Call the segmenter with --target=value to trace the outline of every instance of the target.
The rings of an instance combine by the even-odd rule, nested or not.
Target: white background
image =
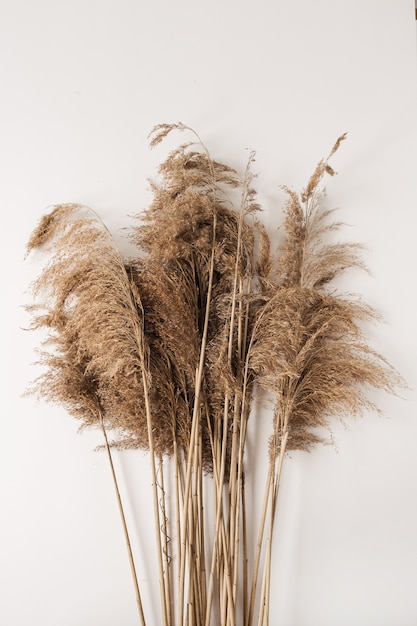
[[[214,156],[243,170],[249,150],[256,150],[257,189],[264,211],[262,217],[272,233],[280,223],[284,198],[279,185],[303,186],[319,158],[325,156],[339,134],[348,130],[348,138],[332,162],[339,175],[327,183],[329,203],[340,208],[339,217],[350,225],[340,235],[365,243],[370,274],[351,273],[342,287],[359,292],[382,312],[385,322],[369,330],[370,341],[403,374],[411,388],[402,399],[378,395],[384,417],[371,414],[345,428],[334,422],[335,447],[318,447],[310,454],[294,454],[286,461],[274,554],[271,626],[416,626],[417,620],[417,500],[416,314],[417,108],[416,28],[413,0],[231,0],[227,1],[53,0],[0,0],[0,195],[2,223],[2,315],[0,501],[0,623],[4,626],[125,626],[138,623],[129,569],[105,456],[92,449],[101,442],[96,432],[77,434],[77,424],[61,410],[20,396],[37,371],[32,364],[38,337],[22,329],[29,323],[21,305],[28,301],[27,288],[40,269],[35,258],[24,259],[24,244],[42,214],[54,203],[76,201],[96,209],[124,247],[123,230],[150,201],[148,181],[166,150],[148,151],[147,134],[156,123],[182,121],[197,130]],[[148,461],[141,453],[117,454],[116,461],[128,510],[149,625],[160,626],[153,566]]]

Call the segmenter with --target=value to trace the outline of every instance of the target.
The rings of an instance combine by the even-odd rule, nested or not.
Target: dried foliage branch
[[[122,396],[123,392],[144,395],[142,371],[146,353],[140,311],[133,297],[123,262],[110,234],[96,215],[83,207],[71,204],[57,206],[52,212],[43,218],[28,243],[28,252],[40,246],[52,250],[52,257],[33,287],[34,297],[40,301],[29,309],[33,314],[33,328],[47,328],[48,334],[39,362],[47,368],[29,391],[51,401],[64,405],[68,412],[81,421],[82,426],[96,426],[103,430],[125,534],[141,624],[145,624],[142,602],[129,538],[106,431],[115,428],[123,434],[126,429],[118,412],[113,413],[114,404],[113,395]]]
[[[323,442],[322,429],[330,430],[330,419],[362,415],[366,410],[378,408],[368,398],[367,393],[371,387],[393,393],[403,384],[401,377],[386,361],[367,344],[364,332],[364,323],[378,319],[378,314],[357,297],[340,294],[329,284],[344,271],[356,267],[365,268],[360,255],[362,247],[355,243],[326,243],[326,235],[338,229],[340,223],[329,220],[334,212],[325,207],[323,190],[319,187],[325,174],[335,175],[327,160],[336,152],[346,135],[341,135],[336,142],[327,159],[320,161],[304,190],[299,194],[285,187],[288,197],[284,222],[286,240],[281,249],[276,276],[263,296],[264,300],[254,330],[250,355],[250,366],[259,385],[272,392],[275,398],[273,433],[269,445],[270,466],[267,493],[270,500],[270,519],[268,539],[268,554],[265,563],[262,606],[268,606],[272,535],[282,464],[286,451],[295,449],[309,451],[318,443]],[[263,623],[262,610],[258,624]],[[253,590],[257,589],[255,576]]]
[[[201,616],[210,617],[215,570],[220,560],[230,561],[225,528],[227,516],[223,508],[223,485],[228,482],[233,459],[234,482],[238,465],[239,482],[243,467],[242,460],[237,461],[241,410],[241,380],[248,321],[248,305],[242,303],[259,268],[265,266],[269,251],[269,243],[265,231],[253,216],[259,208],[256,204],[249,164],[243,181],[233,168],[213,160],[199,138],[194,143],[185,143],[169,154],[160,168],[160,183],[152,183],[154,198],[150,208],[142,214],[132,239],[146,253],[143,259],[133,264],[133,272],[144,303],[146,329],[156,353],[163,353],[169,365],[173,383],[181,403],[189,408],[188,423],[196,429],[175,441],[184,448],[188,469],[182,496],[184,503],[182,533],[193,535],[200,524],[187,514],[190,493],[199,489],[202,472],[213,474],[215,485],[217,535],[223,539],[215,543],[212,553],[208,596],[199,600]],[[164,125],[156,128],[151,145],[156,145],[173,130],[191,131],[183,125]],[[240,210],[235,211],[229,196],[241,188]],[[231,602],[233,591],[230,577],[225,593]],[[256,247],[262,248],[261,260],[256,268]],[[234,507],[239,496],[233,487]],[[183,576],[178,596],[183,597]],[[179,601],[180,613],[178,620],[182,621],[182,603]],[[196,452],[201,451],[201,468]],[[243,414],[248,416],[250,402]],[[228,521],[233,529],[236,522]]]
[[[119,418],[126,409],[123,405],[116,412],[112,411],[112,393],[124,391],[129,398],[121,397],[121,403],[136,404],[134,398],[143,397],[143,386],[141,380],[141,365],[147,351],[142,329],[141,311],[133,296],[129,279],[122,260],[109,233],[91,210],[75,205],[59,205],[43,220],[27,245],[29,251],[41,245],[53,251],[52,258],[33,286],[34,298],[39,301],[30,308],[33,314],[33,328],[46,328],[49,333],[44,346],[53,349],[41,353],[41,363],[47,367],[46,371],[35,383],[35,390],[45,399],[60,403],[85,426],[100,425],[96,406],[100,407],[107,430],[116,429],[124,436],[124,420]]]
[[[284,222],[286,238],[275,259],[271,253],[269,237],[258,218],[259,207],[253,185],[252,153],[243,178],[234,168],[214,160],[196,133],[184,124],[159,124],[151,135],[151,148],[159,145],[172,131],[191,134],[192,140],[171,151],[159,169],[159,181],[150,183],[154,197],[148,209],[136,218],[131,237],[138,248],[138,258],[122,260],[108,231],[94,213],[76,205],[61,205],[44,217],[28,243],[28,250],[40,247],[51,250],[53,256],[34,286],[33,326],[50,332],[40,359],[46,370],[31,389],[46,399],[63,404],[83,425],[102,428],[112,466],[106,432],[113,432],[113,446],[123,449],[140,448],[150,452],[162,619],[164,625],[210,626],[214,616],[225,626],[250,625],[268,623],[272,543],[281,471],[287,450],[310,450],[323,439],[321,429],[329,427],[331,418],[361,414],[374,406],[366,394],[370,387],[394,393],[403,380],[367,343],[363,325],[379,316],[358,298],[337,294],[331,282],[349,267],[364,268],[359,244],[327,242],[340,225],[323,203],[322,177],[335,174],[329,161],[345,137],[340,137],[326,159],[321,160],[301,194],[289,189]],[[256,543],[250,572],[246,531],[245,472],[247,428],[256,384],[270,392],[275,398],[271,436],[265,447],[270,460]],[[169,510],[164,475],[166,458],[174,469],[173,511]],[[213,487],[212,542],[207,534],[206,484]],[[145,622],[137,586],[140,620]],[[257,590],[263,560],[262,585]]]

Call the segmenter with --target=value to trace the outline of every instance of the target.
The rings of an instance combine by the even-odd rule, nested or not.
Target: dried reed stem
[[[244,474],[242,472],[241,493],[242,521],[243,563],[243,574],[242,578],[243,590],[243,624],[246,625],[248,612],[249,592],[248,556],[247,527],[246,499],[245,482]]]
[[[250,593],[248,615],[245,626],[252,626],[256,600],[256,594],[261,556],[263,545],[263,539],[271,490],[271,484],[273,479],[272,468],[269,467],[262,507],[259,526],[255,555]]]
[[[154,521],[159,576],[159,580],[161,604],[162,616],[164,626],[170,626],[169,621],[170,610],[167,606],[167,595],[168,591],[165,588],[165,580],[163,562],[163,550],[161,536],[161,524],[159,512],[159,505],[156,462],[156,455],[154,445],[152,426],[152,421],[147,376],[144,367],[142,368],[142,381],[143,387],[147,421],[149,450],[150,454],[152,485]],[[143,367],[145,365],[144,355],[141,354]]]
[[[213,283],[215,250],[213,246],[211,255],[209,277],[204,324],[201,342],[199,363],[196,375],[193,413],[189,452],[187,460],[187,468],[185,481],[183,519],[182,538],[181,542],[183,547],[181,551],[180,568],[180,594],[178,608],[178,623],[183,624],[183,606],[185,575],[185,551],[187,543],[188,521],[188,513],[190,505],[190,494],[192,473],[195,451],[200,433],[200,396],[203,377],[210,309],[211,297]],[[215,234],[217,221],[215,212],[213,218],[213,231]]]
[[[137,605],[140,621],[142,626],[146,626],[141,597],[134,560],[131,545],[130,538],[127,526],[118,483],[114,467],[112,456],[104,423],[102,414],[100,411],[100,422],[104,438],[106,450],[110,468],[119,511],[123,529],[125,541],[128,553],[129,562],[134,585]]]
[[[158,473],[160,477],[159,483],[161,495],[160,498],[160,507],[162,519],[161,528],[163,543],[163,567],[164,579],[165,601],[167,609],[168,619],[170,626],[172,625],[174,620],[172,612],[173,608],[171,600],[170,560],[169,549],[169,533],[167,524],[168,520],[166,512],[164,469],[163,457],[159,453],[158,460]]]

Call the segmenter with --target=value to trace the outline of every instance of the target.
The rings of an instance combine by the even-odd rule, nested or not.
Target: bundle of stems
[[[337,295],[328,285],[345,269],[362,265],[360,245],[348,243],[326,244],[326,235],[340,226],[325,207],[320,186],[324,175],[334,173],[328,162],[344,138],[340,136],[327,159],[321,160],[301,195],[285,187],[288,196],[284,224],[287,239],[275,255],[271,255],[269,238],[258,217],[259,210],[253,185],[252,153],[242,178],[235,169],[214,160],[196,133],[182,124],[161,124],[152,131],[151,147],[157,146],[171,131],[187,132],[193,139],[173,150],[159,168],[160,182],[152,183],[153,201],[132,227],[131,238],[138,248],[137,258],[123,259],[108,230],[92,210],[76,205],[59,205],[40,221],[28,244],[28,251],[40,247],[50,253],[50,260],[34,285],[33,328],[44,328],[49,333],[39,357],[44,371],[28,392],[62,405],[86,427],[95,426],[102,431],[121,513],[141,624],[146,622],[124,511],[112,460],[113,448],[148,450],[150,459],[161,614],[158,618],[163,626],[264,625],[269,623],[272,542],[283,461],[289,449],[309,450],[322,439],[319,428],[328,427],[331,416],[358,415],[372,406],[365,393],[368,386],[393,392],[403,381],[384,359],[366,344],[362,323],[378,316],[358,298]],[[248,420],[257,420],[253,399],[258,387],[268,390],[275,397],[270,439],[265,444],[269,462],[256,546],[248,545],[245,481]]]

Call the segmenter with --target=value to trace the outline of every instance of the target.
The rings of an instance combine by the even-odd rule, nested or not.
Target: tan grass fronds
[[[162,123],[154,126],[149,135],[148,138],[152,138],[150,142],[150,147],[152,148],[156,146],[170,133],[174,130],[178,130],[182,131],[188,129],[183,123],[180,122],[176,123]]]
[[[323,440],[323,429],[331,429],[331,419],[360,416],[367,410],[378,410],[369,397],[369,389],[380,389],[392,393],[405,384],[401,377],[366,341],[365,324],[378,318],[377,313],[357,297],[338,294],[332,281],[348,268],[365,268],[361,255],[363,247],[355,243],[329,243],[325,238],[340,227],[340,223],[333,220],[333,211],[326,208],[323,191],[319,187],[325,174],[335,175],[327,160],[337,151],[345,134],[336,141],[327,159],[320,161],[304,190],[300,194],[284,186],[288,195],[284,223],[286,239],[281,248],[277,271],[264,285],[264,290],[258,302],[258,314],[253,328],[248,363],[257,383],[273,393],[275,400],[272,434],[269,441],[269,472],[261,518],[248,613],[247,626],[252,624],[260,560],[260,547],[263,543],[268,508],[269,512],[267,543],[262,581],[260,610],[258,624],[268,617],[270,587],[272,538],[283,462],[287,451],[293,449],[309,451]]]
[[[204,374],[202,382],[202,409],[201,434],[205,442],[209,442],[211,436],[207,429],[214,431],[214,423],[223,421],[225,392],[234,386],[234,394],[238,387],[234,378],[237,368],[233,364],[237,357],[238,320],[230,318],[234,302],[244,295],[237,290],[237,284],[249,286],[257,271],[257,247],[261,249],[259,265],[266,276],[269,270],[270,257],[268,235],[253,215],[259,210],[252,184],[253,176],[251,171],[254,155],[250,154],[245,174],[242,180],[235,170],[227,165],[213,160],[196,133],[184,125],[163,125],[156,127],[152,146],[158,144],[173,130],[189,131],[194,135],[195,142],[184,143],[170,153],[159,169],[160,181],[152,184],[154,197],[150,206],[140,217],[131,239],[147,254],[137,275],[139,281],[147,275],[151,281],[146,295],[141,291],[145,309],[151,301],[155,303],[145,315],[145,324],[165,347],[173,372],[181,365],[181,371],[195,374],[197,351],[201,344],[205,317],[208,310],[207,342]],[[204,467],[211,468],[213,451],[206,444],[203,449]],[[240,209],[236,210],[227,191],[234,192],[241,188]],[[194,401],[194,387],[187,374],[187,397],[192,408]],[[158,289],[157,283],[164,277],[170,283]],[[207,300],[208,286],[212,282],[210,301]],[[234,414],[233,403],[227,413]],[[164,310],[172,312],[168,320]],[[231,336],[234,347],[228,347]]]
[[[288,198],[284,223],[287,238],[282,247],[278,265],[280,274],[270,288],[256,324],[250,359],[258,381],[276,394],[275,425],[270,454],[279,455],[284,434],[288,432],[287,449],[299,448],[308,450],[321,438],[315,432],[316,427],[328,427],[330,416],[359,415],[371,405],[365,393],[368,388],[380,388],[392,393],[402,383],[401,378],[385,361],[367,345],[363,324],[375,319],[379,316],[358,298],[338,295],[328,288],[329,284],[344,271],[354,267],[365,268],[361,255],[363,247],[355,243],[326,243],[326,235],[340,228],[340,223],[332,220],[333,211],[325,207],[323,192],[317,188],[325,173],[334,174],[326,159],[321,161],[301,194],[287,188]],[[329,156],[333,155],[345,136],[338,139]]]
[[[108,392],[112,387],[122,396],[123,387],[127,393],[140,394],[146,404],[146,350],[140,304],[133,297],[128,278],[120,255],[109,232],[95,214],[84,207],[72,204],[56,206],[49,215],[43,218],[29,241],[28,252],[39,246],[52,251],[51,258],[33,287],[36,304],[28,308],[33,315],[33,327],[46,329],[47,334],[40,362],[46,369],[29,390],[47,400],[63,404],[71,414],[81,421],[82,427],[95,426],[101,429],[104,437],[125,538],[135,590],[140,622],[146,625],[130,540],[107,436],[107,429],[117,429],[121,435],[125,426],[121,423],[119,408],[106,401]],[[147,439],[146,447],[152,449],[154,443]]]
[[[197,287],[191,266],[173,262],[166,266],[149,259],[143,259],[127,266],[128,272],[141,295],[144,318],[144,331],[149,351],[149,366],[152,383],[150,390],[150,398],[152,413],[158,421],[163,415],[162,423],[171,427],[165,430],[167,441],[161,451],[171,454],[174,444],[188,449],[195,390],[195,375],[198,364],[201,338]]]
[[[64,403],[69,412],[79,419],[83,426],[100,425],[95,407],[99,406],[107,429],[116,429],[122,434],[125,430],[123,416],[129,415],[127,422],[143,417],[143,391],[141,370],[147,350],[142,331],[142,313],[133,296],[130,283],[123,262],[110,234],[93,212],[76,205],[62,205],[55,208],[31,239],[31,249],[38,243],[53,247],[52,258],[34,285],[34,295],[38,302],[32,326],[45,328],[49,334],[41,360],[47,368],[35,384],[36,391],[48,400]],[[143,436],[142,446],[147,441]],[[46,231],[44,224],[50,225]]]
[[[196,144],[186,143],[170,153],[159,169],[161,180],[160,184],[152,183],[154,198],[149,208],[140,217],[140,224],[135,230],[133,238],[136,244],[150,256],[163,260],[186,258],[197,254],[200,260],[209,260],[214,244],[216,247],[217,265],[234,266],[239,217],[230,205],[227,189],[235,189],[243,183],[233,168],[213,160],[196,134]],[[162,138],[157,134],[158,142],[177,125],[163,125]],[[255,191],[251,190],[251,202],[246,202],[247,208],[251,206],[255,211],[255,203],[252,197]],[[194,131],[181,124],[181,130]],[[214,216],[217,222],[215,232],[213,228]],[[189,149],[193,146],[200,149]],[[247,237],[251,234],[247,229]]]
[[[325,174],[333,176],[335,172],[329,164],[329,160],[339,148],[341,144],[347,137],[347,132],[339,136],[332,148],[327,158],[320,160],[316,167],[305,188],[302,190],[301,195],[302,202],[305,203],[312,197],[318,188]]]
[[[287,449],[301,449],[310,450],[313,444],[323,439],[314,432],[317,427],[329,427],[329,420],[333,417],[358,416],[366,409],[375,408],[367,397],[366,392],[371,387],[384,389],[392,393],[401,382],[400,378],[388,364],[366,344],[362,322],[374,319],[374,312],[359,301],[345,299],[321,292],[316,289],[278,287],[262,311],[251,355],[252,365],[256,372],[259,383],[276,394],[275,416],[278,434],[272,438],[271,455],[279,454],[282,437],[288,431]]]
[[[150,147],[158,146],[174,130],[192,137],[170,152],[159,168],[157,181],[150,184],[154,196],[149,207],[134,221],[131,238],[138,248],[138,258],[123,260],[108,230],[94,212],[78,205],[59,205],[43,217],[28,242],[28,252],[40,247],[51,257],[34,286],[33,327],[48,331],[39,359],[45,370],[30,390],[44,399],[62,404],[83,425],[102,428],[111,465],[107,432],[112,430],[112,447],[147,450],[150,454],[163,626],[210,626],[214,602],[224,626],[236,626],[240,594],[243,598],[243,624],[251,626],[258,606],[257,624],[268,624],[270,589],[272,540],[282,466],[287,450],[310,450],[323,440],[333,418],[354,417],[378,408],[368,392],[375,389],[394,393],[404,384],[398,373],[366,342],[366,325],[380,316],[357,296],[338,293],[336,279],[349,268],[365,269],[361,244],[333,241],[341,225],[325,202],[322,179],[335,173],[329,162],[346,135],[339,136],[327,158],[320,161],[301,193],[284,186],[288,199],[284,213],[285,241],[273,256],[268,233],[260,220],[252,170],[254,156],[251,152],[243,177],[231,166],[214,160],[196,132],[182,123],[156,125],[150,136]],[[248,426],[255,384],[271,392],[275,400],[270,438],[265,444],[269,464],[257,541],[252,559],[248,559],[245,471]],[[214,511],[210,522],[215,537],[209,546],[205,532],[206,473],[212,480]],[[163,480],[167,456],[175,473],[175,494],[171,499]],[[178,555],[172,559],[169,536],[175,523]],[[175,502],[175,520],[170,519],[169,502]],[[258,587],[263,554],[264,563],[260,593]]]

